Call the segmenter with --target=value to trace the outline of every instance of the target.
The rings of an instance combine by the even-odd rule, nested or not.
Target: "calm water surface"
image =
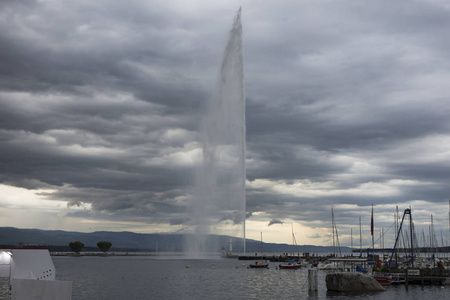
[[[307,285],[307,269],[297,270],[276,270],[277,263],[271,263],[268,269],[248,269],[243,263],[247,264],[252,262],[233,259],[208,259],[190,260],[177,257],[156,257],[144,256],[136,257],[128,256],[92,257],[52,257],[57,271],[57,279],[73,281],[72,299],[76,300],[87,299],[124,299],[128,300],[147,299],[336,299],[377,299],[388,300],[411,299],[450,299],[450,284],[444,287],[411,285],[407,288],[403,286],[389,286],[386,292],[352,294],[332,293],[326,291],[325,280],[326,271],[319,271],[319,292],[309,292]]]

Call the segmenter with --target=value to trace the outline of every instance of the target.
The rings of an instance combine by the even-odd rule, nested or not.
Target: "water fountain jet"
[[[197,173],[194,195],[190,204],[190,225],[195,233],[187,239],[186,251],[190,257],[202,256],[205,252],[218,250],[223,245],[209,245],[207,239],[210,234],[223,234],[241,237],[242,244],[245,253],[245,217],[246,213],[245,192],[245,180],[246,176],[245,161],[245,99],[242,40],[241,8],[235,17],[224,52],[219,72],[217,86],[213,96],[209,102],[207,111],[201,127],[202,143],[202,163]]]

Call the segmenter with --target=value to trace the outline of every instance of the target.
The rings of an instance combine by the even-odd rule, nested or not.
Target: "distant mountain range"
[[[34,246],[32,247],[43,246],[58,251],[69,251],[68,245],[70,242],[79,241],[85,244],[85,248],[91,247],[94,249],[99,241],[108,241],[112,243],[112,247],[110,251],[145,251],[152,252],[156,251],[161,252],[182,252],[185,241],[192,240],[192,236],[181,234],[144,234],[129,232],[119,232],[99,231],[90,233],[72,232],[57,230],[21,229],[10,227],[0,227],[0,247],[6,247],[22,245],[26,247]],[[333,248],[320,246],[308,245],[301,245],[297,246],[285,244],[267,243],[263,243],[263,252],[295,253],[300,252],[320,253],[333,252]],[[214,235],[209,235],[206,240],[207,249],[204,251],[213,252],[219,251],[223,248],[228,249],[230,240],[230,236]],[[259,252],[261,248],[261,241],[246,239],[246,248],[247,252]],[[242,252],[242,238],[231,237],[233,244],[233,251],[238,252]],[[341,251],[347,253],[352,250],[348,247],[341,247]]]

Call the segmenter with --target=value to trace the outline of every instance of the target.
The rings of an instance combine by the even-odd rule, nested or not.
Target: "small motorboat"
[[[300,269],[302,268],[302,264],[298,262],[288,262],[287,264],[279,265],[279,269]]]
[[[264,262],[256,262],[254,263],[249,265],[250,268],[268,268],[268,263]]]
[[[254,264],[250,264],[249,267],[252,268],[268,268],[268,263],[261,261],[260,262],[256,261]],[[261,254],[263,253],[262,248],[263,248],[262,239],[262,231],[261,234]],[[261,260],[263,257],[263,255],[261,255]]]

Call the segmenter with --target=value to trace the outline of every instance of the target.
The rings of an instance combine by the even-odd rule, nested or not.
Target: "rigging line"
[[[375,243],[378,243],[381,239],[383,237],[387,234],[385,233],[389,231],[389,229],[391,229],[395,224],[394,222],[391,226],[390,225],[386,231],[383,230],[383,234],[376,240],[375,239]]]

